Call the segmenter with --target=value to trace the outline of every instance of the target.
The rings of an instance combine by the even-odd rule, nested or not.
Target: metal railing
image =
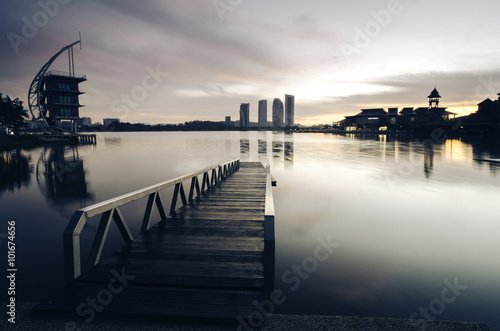
[[[81,255],[80,235],[88,219],[95,216],[102,215],[90,251],[85,269],[89,269],[98,263],[101,255],[111,222],[114,220],[121,235],[127,245],[134,239],[126,222],[119,208],[120,207],[131,202],[149,196],[141,228],[141,234],[150,228],[152,214],[155,204],[163,221],[170,215],[175,214],[178,199],[180,195],[183,207],[194,202],[200,196],[239,169],[240,163],[239,158],[224,163],[205,168],[195,172],[161,183],[145,188],[77,210],[73,215],[64,233],[64,245],[66,272],[66,277],[70,280],[80,276],[82,272]],[[175,186],[168,216],[158,193],[163,190]],[[191,180],[188,197],[184,191],[183,182]],[[203,175],[200,188],[198,176]]]
[[[74,78],[82,79],[86,80],[86,75],[82,74],[73,73],[55,70],[50,70],[45,73],[45,76],[58,76]]]

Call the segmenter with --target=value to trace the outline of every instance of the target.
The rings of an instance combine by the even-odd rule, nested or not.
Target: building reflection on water
[[[16,189],[18,190],[22,187],[28,187],[31,180],[31,175],[33,172],[33,167],[31,164],[31,155],[22,150],[12,150],[0,152],[0,196],[5,190],[13,193]]]
[[[293,166],[294,160],[294,145],[293,140],[289,141],[285,141],[284,156],[285,163],[285,167],[289,166],[289,167]]]
[[[472,150],[474,162],[480,166],[484,165],[488,166],[491,173],[495,174],[500,171],[500,163],[484,161],[489,159],[496,160],[500,160],[500,137],[492,137],[488,139],[481,139],[463,138],[462,141],[464,143],[472,146]]]
[[[77,146],[72,146],[56,145],[58,146],[46,147],[41,154],[36,166],[36,179],[41,193],[59,208],[64,209],[67,205],[74,209],[83,207],[95,201],[94,195],[88,191],[85,172],[83,162],[79,157]],[[73,208],[75,204],[79,205]]]
[[[475,164],[488,166],[491,173],[496,174],[500,169],[500,163],[483,161],[486,159],[493,159],[500,160],[500,139],[478,139],[468,140],[464,138],[442,141],[434,141],[429,138],[418,138],[409,136],[379,135],[362,135],[346,134],[342,136],[355,143],[336,144],[334,149],[325,152],[332,154],[339,153],[344,156],[352,154],[354,160],[366,157],[394,163],[399,176],[406,177],[419,173],[424,175],[426,179],[431,179],[436,168],[436,158],[439,162],[442,158],[462,159],[473,159]],[[294,133],[272,132],[258,132],[254,136],[247,134],[240,139],[240,156],[242,160],[255,159],[257,154],[260,161],[264,164],[270,163],[272,167],[289,169],[294,166]],[[230,146],[226,146],[226,150],[231,149]]]
[[[258,142],[258,151],[259,155],[263,155],[267,156],[267,140],[263,139],[259,139]]]
[[[494,174],[500,170],[500,163],[484,161],[486,159],[500,160],[500,138],[491,137],[486,139],[470,139],[466,138],[456,139],[450,139],[442,141],[435,141],[428,137],[414,137],[406,135],[397,136],[393,135],[363,135],[345,134],[344,137],[358,143],[346,144],[339,144],[336,152],[346,154],[350,153],[356,157],[366,157],[394,163],[398,174],[403,177],[407,177],[422,171],[426,179],[431,179],[433,173],[436,169],[436,159],[439,161],[443,159],[462,160],[472,160],[475,164],[488,166],[491,173]]]
[[[433,170],[434,154],[434,144],[432,143],[427,143],[425,144],[424,145],[424,173],[426,177],[426,178],[430,178],[431,175]]]
[[[283,165],[285,168],[289,168],[293,167],[294,159],[294,149],[293,134],[289,134],[281,132],[268,132],[262,133],[255,139],[243,138],[240,139],[240,157],[243,159],[249,159],[253,149],[254,152],[256,147],[259,161],[265,164],[272,162],[272,167],[279,167]]]
[[[246,155],[250,153],[250,143],[249,139],[240,139],[240,154],[242,155]]]

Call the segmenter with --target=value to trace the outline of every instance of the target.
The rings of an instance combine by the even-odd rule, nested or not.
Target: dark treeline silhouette
[[[6,135],[11,133],[18,134],[21,129],[25,127],[25,118],[28,118],[28,113],[23,107],[23,102],[16,98],[13,100],[8,96],[4,96],[0,92],[0,135]]]
[[[134,131],[139,132],[173,131],[213,131],[234,130],[234,128],[226,126],[225,122],[203,121],[194,121],[178,124],[162,124],[154,125],[139,123],[115,122],[106,126],[103,125],[99,126],[85,126],[79,129],[79,131],[84,132],[104,131],[105,132],[109,131],[116,132],[130,132]]]

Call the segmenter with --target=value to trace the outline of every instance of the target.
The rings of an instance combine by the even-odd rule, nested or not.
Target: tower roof
[[[429,98],[441,98],[441,95],[440,97],[439,93],[436,88],[434,88],[428,97]]]

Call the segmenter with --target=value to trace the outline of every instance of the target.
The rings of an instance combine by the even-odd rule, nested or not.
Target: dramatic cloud
[[[473,3],[469,1],[445,0],[441,1],[419,0],[357,1],[353,2],[320,0],[296,2],[282,0],[264,1],[191,0],[107,1],[18,0],[5,2],[0,13],[0,92],[26,100],[29,84],[42,65],[58,50],[78,38],[78,33],[82,32],[84,49],[75,48],[76,71],[87,75],[88,81],[81,85],[83,91],[81,116],[90,116],[95,122],[107,117],[119,117],[124,121],[157,123],[168,122],[177,123],[195,119],[222,120],[226,114],[237,119],[239,103],[251,102],[251,120],[256,121],[257,100],[283,98],[285,93],[296,94],[296,122],[307,124],[332,122],[365,107],[421,106],[426,104],[426,95],[436,86],[443,97],[442,104],[463,115],[473,110],[476,104],[486,97],[493,98],[500,90],[500,65],[497,60],[500,49],[500,27],[497,23],[500,2],[489,0]],[[152,70],[159,72],[155,86],[133,103],[123,101],[141,86]],[[63,55],[54,65],[54,69],[67,70],[67,57]]]

